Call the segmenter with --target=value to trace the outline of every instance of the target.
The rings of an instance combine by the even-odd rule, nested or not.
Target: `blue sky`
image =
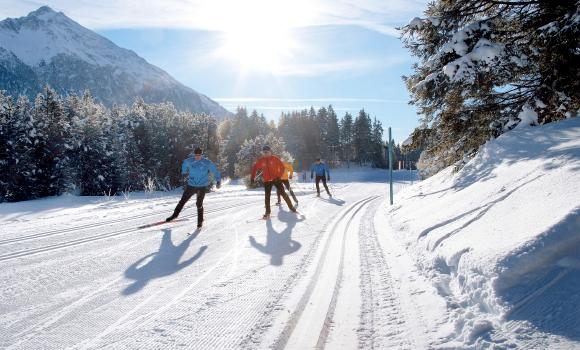
[[[408,94],[400,76],[410,73],[413,59],[402,46],[395,28],[422,14],[426,1],[420,0],[335,0],[302,0],[286,1],[264,0],[212,0],[208,1],[182,0],[148,1],[126,0],[122,1],[104,0],[98,2],[82,0],[24,1],[0,0],[0,17],[20,17],[43,5],[48,5],[111,40],[119,46],[131,49],[151,63],[165,70],[182,83],[214,99],[232,111],[240,104],[265,114],[268,119],[276,120],[282,111],[332,105],[341,118],[347,110],[355,115],[362,108],[382,122],[384,127],[392,126],[395,139],[400,142],[419,124],[415,109],[407,104]]]

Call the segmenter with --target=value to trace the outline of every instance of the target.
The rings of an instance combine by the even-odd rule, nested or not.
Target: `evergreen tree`
[[[355,156],[357,161],[361,164],[368,162],[372,160],[372,152],[373,152],[371,140],[372,126],[370,117],[363,109],[359,113],[354,123],[354,134],[353,143]]]
[[[340,154],[340,131],[338,123],[338,118],[331,104],[328,106],[327,129],[326,140],[327,146],[329,150],[329,159],[335,162],[339,160]]]
[[[66,191],[70,184],[66,180],[68,179],[67,172],[69,164],[68,153],[66,150],[66,146],[71,139],[70,134],[70,126],[65,118],[63,104],[61,97],[49,86],[45,86],[42,92],[38,94],[35,101],[34,114],[34,118],[36,123],[35,158],[37,162],[37,171],[39,180],[38,189],[40,196],[59,195]]]
[[[519,125],[541,124],[576,115],[580,105],[580,63],[577,52],[579,32],[580,11],[576,0],[548,1],[437,0],[428,5],[425,18],[417,18],[403,28],[403,39],[406,47],[421,60],[414,68],[414,73],[404,79],[412,96],[412,103],[418,106],[422,124],[414,134],[413,146],[426,143],[423,162],[435,171],[473,154],[483,142]]]
[[[354,152],[353,141],[354,127],[352,115],[350,113],[346,112],[340,123],[340,142],[342,155],[342,159],[348,162],[352,161],[354,158]]]
[[[387,166],[385,156],[384,158],[383,140],[382,142],[383,136],[383,129],[382,124],[375,116],[373,123],[372,134],[371,138],[372,146],[372,161],[374,167],[384,168]]]

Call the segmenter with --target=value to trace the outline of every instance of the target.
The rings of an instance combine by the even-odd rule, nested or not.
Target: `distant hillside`
[[[107,39],[80,25],[61,13],[44,6],[24,17],[14,19],[10,18],[0,21],[0,88],[15,96],[23,94],[33,98],[47,83],[62,95],[71,92],[81,93],[88,88],[93,96],[108,106],[115,104],[131,104],[137,96],[141,96],[147,103],[171,102],[180,110],[212,114],[219,118],[231,114],[216,102],[178,82],[166,72],[144,60],[132,51],[118,47]]]

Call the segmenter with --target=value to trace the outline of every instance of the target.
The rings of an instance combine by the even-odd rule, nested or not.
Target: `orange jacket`
[[[291,179],[293,175],[293,168],[290,162],[284,162],[284,171],[281,177],[281,180],[288,180],[289,178]]]
[[[264,156],[258,159],[252,168],[251,179],[255,179],[255,176],[258,169],[262,169],[262,177],[264,182],[274,181],[277,178],[281,178],[284,172],[284,165],[282,161],[277,157],[272,155],[273,156]]]

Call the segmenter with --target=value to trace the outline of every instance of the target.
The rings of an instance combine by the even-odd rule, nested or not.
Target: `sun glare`
[[[239,63],[244,70],[258,70],[275,71],[282,64],[286,61],[292,58],[292,39],[288,31],[281,30],[280,28],[239,28],[238,30],[226,33],[225,34],[223,50],[227,58]]]
[[[299,7],[287,8],[282,8],[273,1],[259,1],[240,1],[238,7],[231,8],[227,16],[222,16],[224,23],[222,27],[223,33],[223,41],[218,51],[218,55],[236,64],[244,71],[263,71],[276,72],[286,63],[292,60],[299,46],[292,34],[292,30],[296,25],[292,18],[300,18],[298,11],[302,12]]]

